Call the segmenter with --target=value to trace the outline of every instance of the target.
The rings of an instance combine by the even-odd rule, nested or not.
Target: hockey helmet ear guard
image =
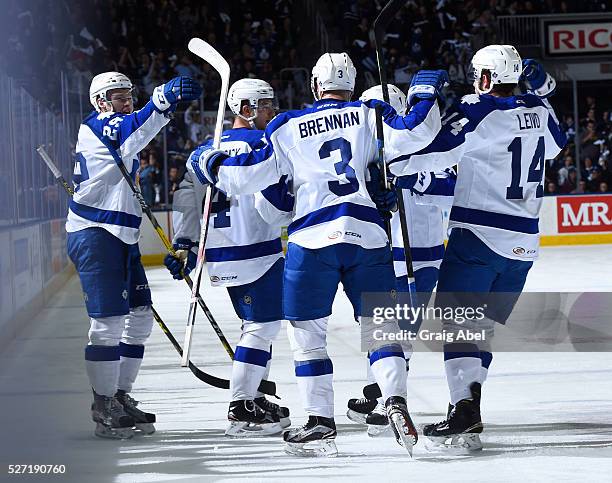
[[[349,91],[352,93],[354,89],[356,74],[356,70],[350,57],[345,53],[324,53],[318,60],[312,70],[311,81],[311,89],[315,100],[320,100],[320,93],[327,91]]]
[[[521,58],[517,50],[512,45],[491,45],[478,50],[472,59],[469,71],[472,78],[475,89],[478,94],[486,94],[490,92],[496,84],[518,84],[522,71],[522,63]],[[480,87],[483,71],[489,71],[491,78],[491,82],[487,89]]]
[[[407,104],[406,95],[399,88],[392,84],[387,84],[389,96],[389,103],[399,115],[405,115]],[[372,87],[371,87],[363,92],[359,99],[363,102],[373,99],[383,100],[382,85],[377,85]]]
[[[95,76],[92,80],[89,91],[90,102],[96,111],[100,113],[100,108],[97,101],[99,97],[108,102],[111,102],[107,95],[108,91],[115,89],[128,89],[131,91],[133,88],[133,84],[127,76],[118,72],[105,72]]]
[[[278,110],[278,103],[274,96],[274,91],[272,87],[268,82],[258,79],[241,79],[234,83],[229,89],[227,101],[229,107],[233,114],[251,123],[257,116],[257,110],[260,106],[260,102],[264,103],[260,107],[267,107]],[[243,101],[247,101],[249,106],[254,114],[248,117],[241,114],[241,109],[243,105]],[[270,103],[266,102],[270,99]]]

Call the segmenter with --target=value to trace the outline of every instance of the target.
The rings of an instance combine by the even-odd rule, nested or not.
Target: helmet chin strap
[[[254,113],[251,117],[247,117],[241,114],[238,114],[238,117],[249,123],[250,128],[252,129],[256,129],[256,127],[254,121],[257,117],[257,108],[252,109]]]

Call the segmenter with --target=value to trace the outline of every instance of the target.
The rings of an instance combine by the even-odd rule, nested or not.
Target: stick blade
[[[230,67],[228,63],[219,53],[215,48],[200,38],[192,38],[188,44],[188,48],[192,53],[205,61],[215,68],[224,79],[229,79],[230,73]]]

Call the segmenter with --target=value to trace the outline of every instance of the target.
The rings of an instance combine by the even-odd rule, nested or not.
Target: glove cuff
[[[533,93],[539,97],[543,98],[547,98],[553,95],[555,91],[556,87],[556,81],[551,75],[547,73],[546,78],[543,84],[537,89],[533,89]]]
[[[198,243],[186,238],[179,238],[174,241],[173,246],[175,250],[190,250],[195,247],[196,247],[197,249]]]
[[[413,106],[413,101],[415,97],[421,99],[434,99],[436,96],[436,90],[434,86],[428,85],[414,85],[409,88],[408,93],[408,104]]]
[[[167,99],[164,93],[164,84],[155,88],[151,97],[151,100],[155,106],[156,110],[161,113],[167,111],[172,105]]]

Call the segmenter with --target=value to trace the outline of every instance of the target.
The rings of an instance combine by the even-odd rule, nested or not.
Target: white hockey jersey
[[[427,267],[439,268],[445,252],[444,243],[444,233],[442,209],[448,209],[452,206],[456,177],[455,169],[450,168],[436,173],[427,173],[427,186],[414,186],[423,194],[418,194],[408,189],[402,189],[414,271]],[[394,267],[396,277],[406,276],[407,272],[399,212],[395,211],[391,220]]]
[[[408,174],[426,170],[434,170],[458,164],[458,175],[448,228],[462,227],[470,230],[494,251],[507,258],[519,260],[533,260],[537,258],[539,246],[539,214],[542,202],[545,161],[556,157],[567,141],[548,102],[530,94],[502,98],[489,95],[466,95],[445,115],[440,133],[430,145],[418,153],[399,157],[390,163],[390,171],[396,175]]]
[[[313,249],[340,243],[357,244],[365,248],[379,248],[388,243],[382,220],[366,189],[367,166],[376,161],[377,153],[375,106],[380,104],[384,119],[385,153],[390,160],[402,153],[415,152],[429,144],[440,129],[439,109],[435,102],[422,101],[404,117],[398,116],[391,106],[377,100],[349,102],[331,99],[324,99],[315,102],[312,108],[282,113],[270,122],[265,131],[266,146],[251,153],[225,159],[219,168],[217,188],[229,193],[254,193],[287,174],[292,181],[296,204],[294,218],[288,228],[289,242]]]
[[[141,109],[131,114],[92,112],[83,122],[80,127],[76,149],[76,160],[73,178],[75,185],[75,193],[70,203],[66,226],[66,232],[75,232],[91,227],[102,227],[127,244],[138,243],[142,209],[118,167],[116,162],[123,162],[131,176],[135,181],[139,165],[138,153],[159,133],[160,129],[168,123],[170,119],[156,109],[151,100]]]
[[[247,284],[260,278],[283,255],[281,239],[281,227],[290,219],[293,208],[293,200],[287,189],[285,179],[280,181],[276,179],[277,183],[256,194],[228,196],[222,191],[217,190],[213,197],[208,236],[205,249],[205,257],[212,286],[235,286]],[[173,211],[174,241],[184,237],[195,242],[199,241],[201,221],[206,180],[197,167],[194,171],[193,163],[187,163],[188,171],[178,190],[174,194]],[[246,128],[226,130],[222,135],[220,148],[233,155],[249,152],[262,143],[263,132]],[[212,141],[203,144],[198,150],[212,147]],[[200,182],[193,182],[194,175]]]

